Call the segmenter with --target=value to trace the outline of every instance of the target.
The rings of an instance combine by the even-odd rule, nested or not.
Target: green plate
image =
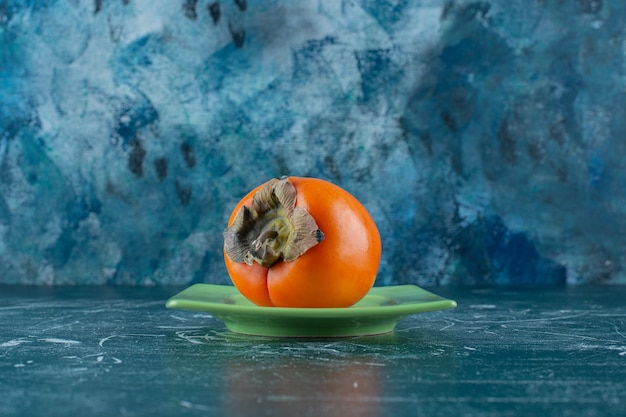
[[[358,303],[348,308],[300,308],[260,307],[255,305],[242,296],[234,286],[203,284],[196,284],[175,295],[165,303],[168,308],[189,310],[205,312],[223,321],[228,329],[233,332],[253,335],[283,337],[340,337],[381,334],[393,331],[398,322],[409,315],[453,308],[457,305],[455,301],[443,298],[414,285],[375,287]]]

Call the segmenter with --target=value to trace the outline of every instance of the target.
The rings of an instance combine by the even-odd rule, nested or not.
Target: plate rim
[[[365,295],[375,295],[393,290],[404,289],[421,292],[433,297],[433,300],[410,302],[404,304],[356,307],[322,308],[265,307],[253,305],[243,305],[222,303],[210,301],[181,300],[185,292],[192,292],[192,288],[200,286],[207,289],[217,288],[221,291],[227,290],[232,292],[231,296],[242,295],[233,285],[208,284],[198,283],[188,287],[169,298],[166,302],[166,307],[172,309],[178,309],[198,311],[219,314],[230,314],[302,319],[341,318],[379,317],[388,316],[402,316],[457,308],[457,301],[439,296],[414,284],[405,284],[390,286],[375,286]]]

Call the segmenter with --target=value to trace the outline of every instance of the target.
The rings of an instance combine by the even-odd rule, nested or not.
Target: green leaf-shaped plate
[[[234,286],[203,284],[196,284],[175,295],[165,303],[168,308],[189,310],[205,312],[223,321],[228,329],[233,332],[253,335],[283,337],[341,337],[380,334],[393,331],[398,322],[409,315],[453,308],[457,305],[454,300],[446,299],[413,285],[375,287],[360,301],[350,308],[300,308],[260,307],[255,305],[242,296]]]

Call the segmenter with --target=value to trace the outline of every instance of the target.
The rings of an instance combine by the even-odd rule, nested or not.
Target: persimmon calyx
[[[281,260],[292,261],[323,240],[324,236],[313,217],[306,209],[295,207],[296,199],[296,189],[287,177],[271,180],[258,191],[253,197],[251,207],[245,206],[238,212],[231,226],[224,231],[225,251],[227,256],[235,262],[244,263],[251,265],[255,262],[264,267],[268,268]]]

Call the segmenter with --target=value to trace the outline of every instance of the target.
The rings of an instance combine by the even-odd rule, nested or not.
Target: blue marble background
[[[368,206],[382,233],[384,252],[378,284],[556,285],[587,283],[626,283],[626,171],[624,167],[626,124],[626,2],[619,0],[355,1],[234,1],[62,0],[56,1],[0,1],[0,283],[51,284],[161,285],[200,282],[229,283],[221,258],[222,232],[232,207],[249,189],[270,178],[285,174],[322,177],[343,186]]]

